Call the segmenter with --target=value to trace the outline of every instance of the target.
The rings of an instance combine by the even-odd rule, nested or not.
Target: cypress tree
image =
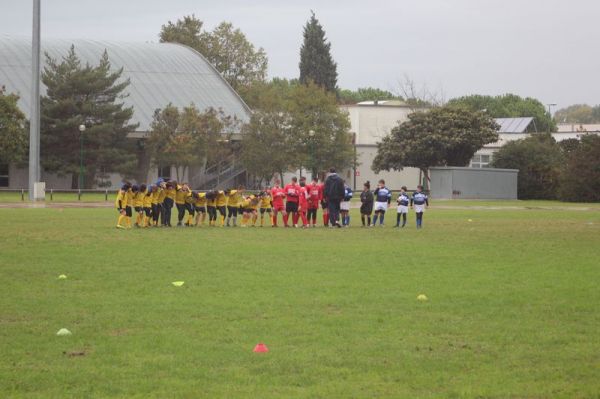
[[[300,61],[299,65],[300,69],[300,82],[306,84],[312,81],[319,86],[330,92],[336,92],[337,88],[337,65],[333,60],[331,53],[331,43],[326,40],[325,33],[322,26],[316,18],[314,12],[311,12],[311,17],[305,26],[303,34],[304,41],[300,50]]]

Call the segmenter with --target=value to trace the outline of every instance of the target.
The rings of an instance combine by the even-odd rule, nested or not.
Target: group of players
[[[274,186],[265,188],[257,194],[247,193],[242,185],[236,189],[203,191],[191,190],[188,184],[162,179],[151,185],[133,185],[127,182],[123,184],[117,195],[115,205],[119,214],[116,228],[123,229],[132,227],[132,219],[135,213],[134,227],[171,227],[172,211],[175,206],[177,213],[177,226],[204,226],[207,214],[209,226],[233,227],[238,226],[238,217],[241,217],[241,227],[256,226],[260,216],[260,227],[265,226],[265,215],[271,227],[278,227],[278,214],[282,214],[283,227],[317,227],[317,212],[321,206],[324,226],[350,227],[350,202],[353,196],[352,190],[345,183],[343,198],[339,200],[339,215],[330,215],[331,204],[325,193],[325,183],[319,182],[316,178],[307,184],[305,178],[298,179],[294,176],[288,185],[282,187],[277,179]],[[385,214],[392,201],[392,193],[385,185],[384,181],[380,180],[376,189],[371,191],[369,182],[364,183],[364,188],[360,195],[361,206],[360,210],[362,226],[367,227],[383,226]],[[396,227],[405,227],[409,205],[415,209],[417,228],[421,228],[424,208],[428,205],[428,198],[420,185],[410,198],[405,186],[397,197],[397,216]]]

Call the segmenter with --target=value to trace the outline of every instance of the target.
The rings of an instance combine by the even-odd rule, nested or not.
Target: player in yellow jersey
[[[224,191],[217,191],[216,202],[216,207],[221,217],[220,226],[223,227],[225,223],[226,215],[227,197]]]
[[[143,220],[142,227],[150,227],[152,218],[152,194],[151,187],[147,187],[143,183],[140,188],[143,188],[143,199],[142,203],[144,215]]]
[[[213,226],[212,227],[216,226],[217,216],[216,199],[218,192],[213,190],[206,193],[206,198],[207,202],[206,202],[208,217],[209,215],[209,226]]]
[[[132,205],[136,215],[135,222],[134,226],[137,228],[141,227],[143,219],[143,197],[145,194],[145,184],[143,190],[141,186],[133,185],[132,188],[132,193],[133,201]]]
[[[265,213],[268,213],[268,218],[272,227],[273,223],[273,220],[271,216],[272,212],[272,198],[270,192],[270,188],[266,187],[259,195],[260,201],[260,226],[263,227],[264,225],[264,221]]]
[[[164,209],[163,205],[166,197],[166,184],[162,181],[157,188],[157,211],[155,223],[156,228],[164,224]],[[160,216],[160,222],[158,217]]]
[[[237,190],[229,190],[225,191],[227,198],[227,212],[228,210],[226,227],[230,227],[231,220],[233,220],[233,226],[236,227],[237,225],[237,221],[238,211],[242,202],[243,198],[244,186],[240,185]]]
[[[177,182],[175,181],[170,181],[165,183],[165,197],[163,203],[163,211],[164,217],[162,221],[164,227],[171,227],[171,213],[175,200],[176,196],[176,192]]]
[[[134,194],[132,190],[132,186],[129,182],[129,188],[126,194],[127,198],[126,215],[125,221],[126,221],[127,228],[131,228],[132,226],[131,220],[133,212],[134,198]]]
[[[178,214],[178,220],[177,227],[183,227],[183,220],[185,216],[186,209],[186,199],[190,194],[189,188],[187,184],[183,183],[182,185],[176,185],[175,198],[175,204],[177,208]]]
[[[206,197],[206,193],[204,193],[193,191],[191,196],[194,200],[194,209],[196,214],[195,221],[195,226],[203,226],[206,214],[206,205],[207,201]]]
[[[244,211],[243,212],[242,227],[248,226],[249,222],[252,221],[252,226],[254,227],[257,220],[258,208],[260,201],[258,197],[254,195],[249,195],[251,196],[246,197],[242,203]]]
[[[192,221],[193,223],[195,212],[195,198],[193,198],[192,193],[190,189],[188,184],[186,183],[185,185],[187,192],[185,199],[185,208],[188,213],[188,217],[185,223],[185,226],[189,227],[193,227]]]
[[[127,210],[128,192],[130,188],[129,183],[124,183],[119,191],[118,191],[116,200],[115,201],[115,206],[119,213],[118,221],[116,227],[120,229],[124,229],[125,227],[122,223],[126,221],[127,215]]]

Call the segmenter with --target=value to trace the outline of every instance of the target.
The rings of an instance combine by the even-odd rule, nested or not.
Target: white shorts
[[[350,201],[342,201],[340,204],[340,210],[345,211],[349,211],[350,209]]]
[[[375,202],[374,210],[375,212],[380,211],[386,211],[387,209],[387,202]]]
[[[401,213],[405,214],[408,213],[408,206],[403,205],[399,205],[397,208],[397,213]]]
[[[423,205],[414,205],[414,209],[415,213],[423,213],[425,209],[425,206]]]

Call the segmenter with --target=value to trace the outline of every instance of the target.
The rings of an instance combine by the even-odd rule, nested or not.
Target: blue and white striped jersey
[[[349,201],[352,199],[353,193],[353,192],[350,187],[346,186],[345,189],[344,197],[344,201]]]
[[[374,193],[374,194],[376,198],[376,202],[385,202],[389,203],[391,200],[392,194],[390,190],[386,187],[382,187],[384,188],[377,188]]]
[[[404,206],[408,206],[409,204],[409,197],[407,193],[400,193],[397,200],[398,205]]]
[[[426,194],[422,192],[414,192],[411,200],[411,204],[418,205],[428,204],[428,198]]]

